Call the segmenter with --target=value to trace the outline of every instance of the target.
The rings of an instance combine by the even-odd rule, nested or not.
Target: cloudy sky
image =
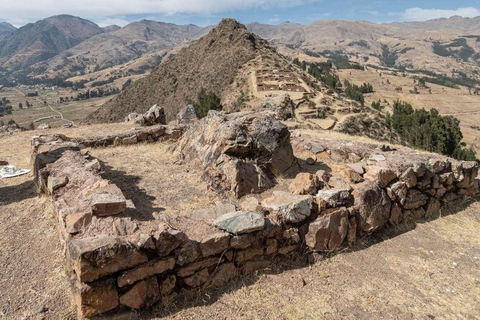
[[[102,26],[113,24],[124,25],[134,20],[147,19],[183,24],[192,23],[203,26],[217,23],[222,17],[233,17],[244,23],[255,21],[266,23],[276,24],[286,21],[308,24],[315,21],[328,19],[367,20],[377,22],[404,21],[420,21],[456,15],[467,17],[480,16],[480,4],[478,0],[347,0],[0,0],[0,21],[5,21],[11,23],[17,27],[50,16],[64,13],[79,16],[93,21]]]

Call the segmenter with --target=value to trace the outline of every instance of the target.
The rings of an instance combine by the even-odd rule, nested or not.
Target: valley
[[[245,24],[227,17],[214,26],[166,23],[143,19],[120,26],[103,27],[80,17],[59,14],[18,28],[0,22],[0,248],[0,288],[0,319],[345,319],[475,319],[480,309],[479,273],[480,255],[480,18],[453,17],[419,22],[376,23],[365,21],[324,20],[311,23]]]

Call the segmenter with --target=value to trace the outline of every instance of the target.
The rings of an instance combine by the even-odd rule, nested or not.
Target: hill
[[[104,32],[113,32],[118,30],[122,28],[121,27],[117,25],[110,25],[102,28]]]
[[[370,65],[381,68],[392,67],[399,69],[424,70],[439,74],[450,74],[453,69],[463,72],[469,77],[479,78],[475,75],[480,72],[480,41],[480,17],[470,18],[453,17],[449,19],[440,19],[421,22],[410,22],[379,24],[363,21],[351,21],[331,20],[319,21],[305,26],[288,24],[286,29],[283,25],[264,25],[252,24],[251,28],[262,34],[266,39],[286,48],[285,52],[293,56],[303,53],[315,58],[320,57],[336,60],[338,64],[350,60],[362,65]]]
[[[143,112],[153,105],[158,104],[164,106],[166,110],[167,118],[172,119],[188,100],[195,100],[202,87],[213,92],[221,98],[223,103],[229,102],[227,107],[232,107],[234,101],[242,96],[241,90],[232,88],[241,69],[251,60],[259,56],[279,55],[269,46],[268,42],[249,32],[246,27],[231,19],[225,19],[208,34],[188,47],[184,48],[173,58],[162,64],[146,77],[135,82],[131,87],[109,102],[102,108],[88,117],[87,122],[106,122],[121,121],[129,112]]]
[[[202,28],[194,25],[178,25],[147,20],[141,20],[114,31],[99,34],[61,53],[49,60],[32,66],[31,70],[31,74],[36,76],[65,77],[69,77],[80,74],[94,72],[125,63],[129,61],[140,57],[146,53],[158,51],[173,47],[183,43],[187,43],[206,33],[209,29]]]
[[[60,15],[41,20],[35,23],[28,24],[16,30],[0,42],[0,65],[7,70],[20,70],[40,61],[46,60],[64,51],[97,34],[103,33],[103,29],[90,21],[67,15]]]
[[[10,24],[5,22],[1,22],[0,25],[0,41],[4,38],[13,33],[16,29],[13,25]]]

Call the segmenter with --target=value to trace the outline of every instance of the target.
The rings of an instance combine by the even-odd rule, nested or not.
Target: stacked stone
[[[376,231],[384,227],[388,224],[396,225],[404,221],[410,221],[433,218],[437,216],[444,204],[451,204],[456,200],[478,195],[480,182],[477,178],[479,167],[478,162],[466,162],[432,159],[424,162],[413,164],[404,164],[402,169],[389,168],[383,156],[373,156],[369,161],[341,166],[332,166],[341,178],[333,177],[325,183],[317,177],[327,188],[316,188],[317,184],[312,178],[306,179],[305,174],[301,174],[292,182],[291,189],[299,193],[311,192],[320,189],[317,194],[316,201],[319,205],[319,216],[311,222],[305,235],[306,244],[316,251],[334,250],[346,245],[354,244],[357,234],[368,234]],[[325,181],[325,174],[322,170],[320,175]]]
[[[146,142],[154,142],[172,139],[178,139],[181,135],[184,129],[182,125],[156,125],[151,127],[135,129],[131,132],[122,133],[114,135],[105,136],[89,138],[84,138],[74,139],[75,142],[82,146],[89,148],[94,148],[111,146],[128,145]]]
[[[99,161],[83,155],[77,142],[62,136],[46,137],[35,137],[33,142],[36,174],[43,187],[38,189],[51,195],[59,221],[62,239],[66,246],[66,260],[72,281],[79,318],[88,318],[109,313],[147,308],[185,289],[221,285],[238,275],[269,267],[274,256],[288,254],[305,245],[314,251],[332,251],[354,243],[360,233],[367,234],[381,229],[389,223],[396,224],[405,220],[434,217],[440,209],[442,201],[449,202],[465,196],[478,194],[479,182],[476,178],[479,170],[478,163],[435,160],[390,169],[384,157],[374,155],[369,161],[342,165],[334,168],[334,176],[322,170],[315,173],[299,173],[291,184],[288,192],[274,191],[271,196],[260,202],[254,197],[244,198],[239,209],[232,205],[222,205],[214,210],[202,210],[188,217],[161,216],[153,228],[148,227],[132,228],[119,236],[105,235],[100,229],[95,236],[77,236],[91,225],[93,220],[114,217],[113,224],[117,228],[122,218],[118,217],[127,207],[127,201],[117,186],[101,178]],[[238,140],[233,149],[239,151]]]

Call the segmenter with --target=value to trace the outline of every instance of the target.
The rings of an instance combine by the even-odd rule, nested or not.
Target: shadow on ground
[[[4,187],[0,187],[0,206],[8,205],[12,203],[20,202],[24,200],[36,197],[36,193],[35,188],[33,181],[28,180],[18,185]]]
[[[124,212],[116,216],[119,217],[130,217],[134,220],[147,221],[154,219],[153,214],[155,212],[162,212],[166,210],[161,207],[154,207],[153,202],[156,198],[147,194],[146,190],[139,187],[139,183],[142,177],[127,174],[125,171],[117,170],[103,162],[102,162],[102,170],[101,177],[110,181],[118,186],[122,191],[127,200],[131,200],[137,209],[128,209]]]

